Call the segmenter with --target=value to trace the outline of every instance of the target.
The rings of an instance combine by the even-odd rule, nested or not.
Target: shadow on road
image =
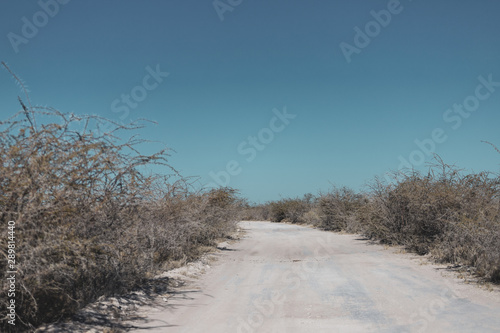
[[[134,329],[139,330],[167,329],[177,326],[158,319],[150,319],[150,313],[146,309],[154,309],[154,311],[175,310],[182,306],[182,301],[194,299],[193,294],[203,293],[201,289],[183,289],[185,285],[184,281],[164,277],[150,280],[139,288],[126,295],[119,296],[103,299],[88,306],[77,314],[68,319],[63,319],[58,323],[40,326],[35,332],[53,333],[80,332],[126,332]]]

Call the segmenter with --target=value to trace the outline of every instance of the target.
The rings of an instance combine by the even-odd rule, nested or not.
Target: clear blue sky
[[[424,167],[419,159],[426,148],[433,148],[445,161],[473,171],[499,171],[500,155],[480,140],[490,141],[500,146],[500,82],[500,41],[500,1],[415,0],[387,1],[221,0],[216,11],[212,0],[146,1],[59,1],[25,1],[0,0],[0,57],[28,84],[34,104],[51,106],[66,112],[97,114],[111,119],[128,121],[143,117],[160,123],[140,132],[144,138],[160,141],[176,150],[170,161],[184,176],[199,176],[203,184],[213,182],[210,172],[217,174],[229,167],[233,174],[229,183],[252,201],[259,202],[328,189],[332,184],[362,189],[365,182],[401,166],[400,157],[412,161],[417,169]],[[19,109],[16,101],[20,91],[5,71],[0,71],[0,117],[4,119]],[[284,109],[296,117],[285,122],[273,118]],[[143,149],[150,153],[162,147],[151,143]],[[447,110],[465,102],[470,110]],[[121,100],[122,96],[134,92],[136,100]],[[415,139],[427,140],[424,149],[416,146]],[[162,74],[155,79],[148,73],[158,68]],[[443,130],[433,140],[431,133],[439,127]],[[486,86],[477,79],[494,81]]]

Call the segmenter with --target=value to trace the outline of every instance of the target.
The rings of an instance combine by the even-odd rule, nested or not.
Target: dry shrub
[[[319,209],[316,207],[311,207],[308,211],[304,213],[302,218],[304,222],[305,223],[313,226],[318,227],[321,225],[321,217]]]
[[[461,188],[459,199],[460,207],[449,217],[449,222],[439,241],[432,250],[435,257],[442,261],[474,267],[478,275],[496,283],[500,283],[500,177],[492,177],[486,173],[463,176],[457,185]]]
[[[269,221],[271,220],[270,205],[266,204],[252,204],[254,205],[245,204],[242,215],[242,219],[248,221]]]
[[[477,274],[490,281],[500,282],[500,199],[500,176],[488,173],[465,174],[454,167],[447,165],[437,157],[437,162],[426,176],[416,172],[397,175],[395,184],[384,184],[379,181],[374,182],[371,195],[367,204],[361,208],[358,214],[366,236],[385,242],[404,245],[409,249],[421,254],[431,253],[438,261],[468,266],[474,268]]]
[[[393,188],[388,189],[388,192],[383,203],[387,212],[387,218],[381,222],[387,227],[389,233],[385,235],[385,240],[391,242],[407,245],[410,248],[420,253],[424,254],[428,252],[429,248],[437,238],[441,236],[449,219],[449,217],[459,206],[456,189],[447,181],[437,181],[431,177],[422,177],[415,173],[407,176]]]
[[[217,238],[226,236],[234,227],[241,203],[233,189],[224,188],[207,191],[196,191],[167,164],[168,151],[164,150],[152,155],[141,155],[137,147],[143,142],[134,137],[125,141],[118,139],[117,132],[139,128],[134,124],[128,126],[110,125],[111,131],[106,133],[98,130],[106,121],[97,117],[64,114],[52,109],[38,109],[31,107],[28,99],[28,106],[21,102],[23,109],[0,125],[0,222],[5,232],[0,242],[0,273],[1,331],[31,330],[42,323],[51,322],[70,315],[83,306],[101,296],[120,293],[136,286],[175,260],[188,260],[198,256],[202,246],[213,245]],[[8,221],[15,221],[17,266],[16,287],[16,327],[6,323],[7,282],[6,235]],[[171,176],[147,175],[140,171],[149,164],[160,164],[169,169]]]
[[[283,199],[276,202],[272,202],[269,204],[270,210],[270,217],[272,221],[277,222],[284,222],[299,223],[304,222],[303,215],[307,212],[309,208],[309,204],[305,200],[301,199]]]
[[[481,220],[481,212],[487,212],[490,217],[494,215],[493,211],[498,209],[495,203],[498,199],[498,178],[492,177],[486,173],[464,175],[454,167],[443,164],[438,168],[434,168],[425,176],[415,172],[398,175],[397,183],[384,186],[379,185],[369,204],[367,230],[368,234],[386,242],[406,245],[410,249],[422,254],[428,253],[437,243],[441,242],[445,234],[457,229],[455,223],[464,219],[477,222]],[[373,213],[371,219],[370,209]]]
[[[333,230],[338,231],[342,230],[351,231],[355,231],[360,228],[356,223],[356,215],[358,210],[365,202],[363,195],[355,193],[354,191],[346,187],[340,188],[333,188],[329,193],[321,195],[318,199],[317,207],[320,219],[319,227],[325,230]]]

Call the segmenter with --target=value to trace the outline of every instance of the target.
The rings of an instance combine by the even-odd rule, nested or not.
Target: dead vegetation
[[[5,232],[0,241],[0,273],[1,331],[29,330],[41,324],[68,316],[100,296],[117,294],[130,289],[176,261],[187,261],[196,257],[209,246],[214,246],[217,239],[225,236],[234,229],[240,200],[233,189],[223,188],[207,191],[197,190],[168,165],[169,150],[164,150],[152,155],[143,155],[138,151],[144,142],[133,136],[127,140],[120,140],[120,136],[136,129],[141,125],[121,126],[95,116],[80,116],[65,114],[53,109],[32,107],[27,94],[24,101],[20,99],[22,110],[0,124],[0,220]],[[7,286],[6,280],[7,264],[7,221],[15,221],[17,266],[16,295],[16,327],[6,323]],[[166,176],[147,173],[145,167],[152,164],[160,165],[169,170]],[[112,130],[103,132],[104,125]]]

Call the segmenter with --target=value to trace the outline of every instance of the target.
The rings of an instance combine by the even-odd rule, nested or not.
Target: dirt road
[[[135,332],[365,332],[500,332],[500,293],[465,284],[456,275],[411,255],[394,253],[394,250],[371,244],[357,236],[336,234],[293,225],[261,222],[241,222],[241,227],[247,231],[243,239],[219,254],[220,258],[197,280],[175,291],[163,307],[148,310],[147,319],[134,322]]]

